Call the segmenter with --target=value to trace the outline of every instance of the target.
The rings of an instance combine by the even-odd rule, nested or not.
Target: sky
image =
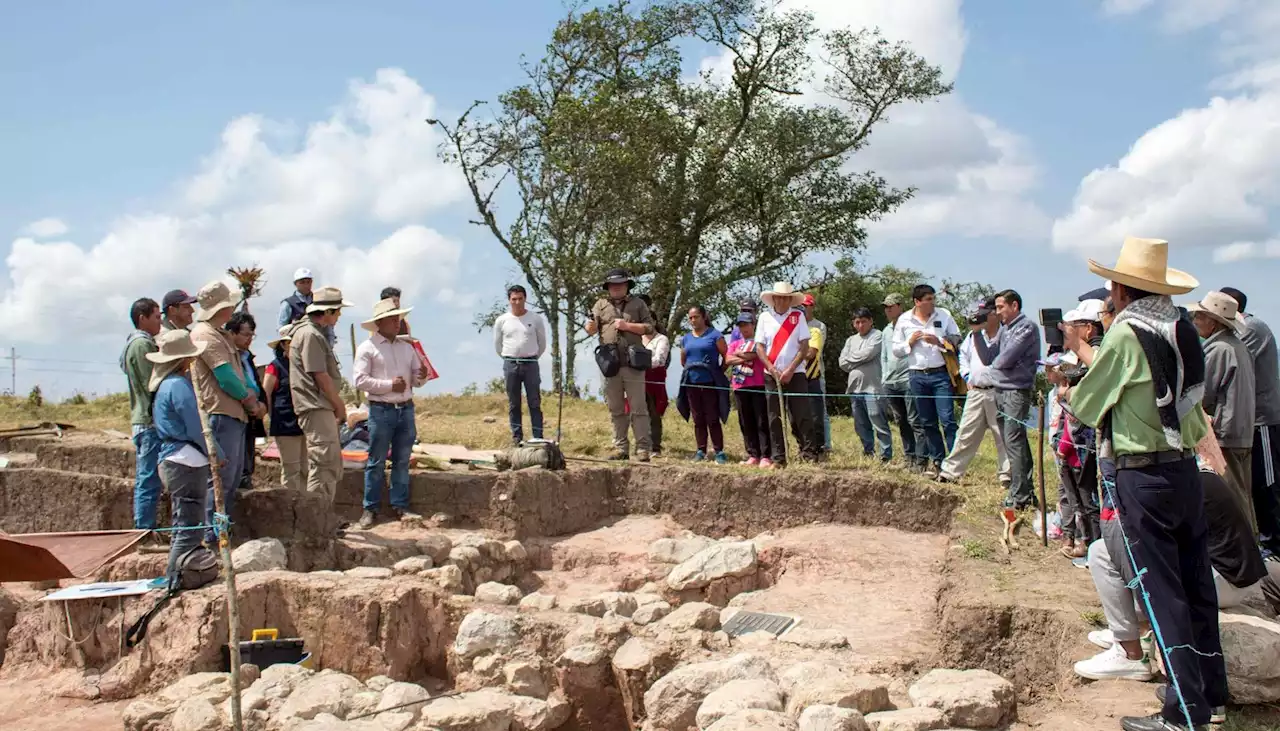
[[[522,80],[521,56],[538,57],[564,7],[559,0],[353,3],[331,0],[194,3],[47,0],[11,6],[0,29],[0,241],[0,355],[17,354],[16,374],[1,360],[0,389],[25,394],[36,384],[54,398],[125,390],[117,359],[128,332],[128,304],[178,287],[194,292],[232,266],[261,265],[268,273],[266,292],[250,309],[271,321],[296,267],[311,267],[318,285],[337,285],[356,306],[343,317],[341,350],[350,353],[347,324],[367,319],[383,285],[402,287],[411,323],[443,376],[423,392],[456,391],[500,374],[489,333],[478,333],[471,321],[518,279],[508,257],[486,231],[469,223],[473,209],[461,175],[436,157],[440,137],[423,119],[453,119],[474,100],[490,100]],[[1010,3],[1005,0],[783,0],[783,7],[808,7],[822,28],[876,27],[940,65],[956,92],[938,101],[895,109],[854,162],[918,192],[911,201],[871,228],[866,265],[898,265],[945,278],[1016,288],[1030,309],[1071,306],[1078,294],[1101,284],[1084,266],[1090,257],[1111,264],[1126,234],[1169,239],[1172,265],[1196,275],[1203,285],[1187,301],[1220,286],[1235,286],[1251,296],[1249,311],[1280,322],[1280,295],[1270,291],[1280,267],[1280,7],[1274,0],[1078,0]]]

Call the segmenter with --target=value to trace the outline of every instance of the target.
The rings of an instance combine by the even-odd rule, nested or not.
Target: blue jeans
[[[521,394],[522,387],[528,400],[533,439],[543,439],[543,416],[541,408],[540,375],[539,363],[531,361],[504,360],[503,370],[509,409],[509,422],[514,441],[523,441]]]
[[[220,463],[218,472],[223,488],[224,513],[229,517],[232,513],[243,470],[246,442],[245,436],[247,424],[232,417],[221,414],[213,414],[209,416],[210,427],[219,452]],[[206,525],[214,525],[215,499],[212,472],[209,478],[206,505]],[[205,533],[206,539],[211,545],[216,539],[215,533],[210,529]]]
[[[933,372],[914,370],[910,372],[910,391],[915,400],[918,424],[924,435],[924,446],[917,445],[926,461],[939,465],[950,451],[956,438],[957,426],[954,411],[954,393],[948,373],[943,369]]]
[[[135,529],[154,529],[157,524],[157,515],[158,503],[162,489],[162,482],[158,472],[158,460],[161,447],[161,440],[154,426],[146,426],[134,425],[132,440],[136,449],[135,483],[133,504]]]
[[[870,456],[874,454],[876,439],[881,443],[880,456],[885,461],[892,459],[892,439],[887,416],[884,412],[880,397],[874,394],[850,394],[855,429],[861,441],[865,455]]]
[[[823,424],[823,448],[829,452],[831,448],[830,414],[825,404],[825,397],[821,401],[821,413]],[[826,388],[825,375],[820,380],[820,392],[826,394]]]
[[[393,509],[409,511],[409,470],[412,447],[416,439],[415,409],[411,401],[400,406],[370,401],[369,406],[369,450],[364,475],[363,509],[376,512],[380,506],[385,478],[387,455],[390,449],[392,464],[392,471],[389,500]]]
[[[884,385],[884,397],[880,403],[888,418],[898,426],[903,446],[904,458],[910,465],[924,466],[924,458],[922,452],[924,448],[923,431],[918,428],[915,399],[909,397],[909,382],[898,385]]]

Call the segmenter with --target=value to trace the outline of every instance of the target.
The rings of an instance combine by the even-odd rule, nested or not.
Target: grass
[[[1107,625],[1105,615],[1100,610],[1085,610],[1080,613],[1081,619],[1088,625],[1099,628],[1105,628]]]
[[[990,560],[992,556],[992,549],[983,541],[973,538],[966,538],[961,541],[961,547],[963,555],[968,558],[976,560]]]

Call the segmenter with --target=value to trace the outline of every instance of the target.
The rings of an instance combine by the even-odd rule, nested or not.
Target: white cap
[[[296,270],[293,277],[294,282],[305,279],[314,279],[310,269],[304,267]]]
[[[1063,318],[1063,322],[1101,322],[1101,314],[1104,310],[1105,306],[1104,300],[1092,299],[1088,299],[1080,302],[1076,308],[1071,310],[1064,314]]]

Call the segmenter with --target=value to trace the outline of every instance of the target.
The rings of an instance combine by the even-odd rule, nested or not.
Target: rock
[[[353,677],[340,673],[322,672],[308,678],[298,685],[281,706],[277,720],[282,722],[294,719],[314,719],[319,713],[327,713],[340,717],[344,716],[349,706],[350,697],[364,689],[363,685]]]
[[[507,649],[516,645],[519,641],[519,633],[514,622],[509,618],[477,610],[468,614],[461,623],[453,645],[453,653],[461,659],[468,660],[480,654],[494,650]]]
[[[399,575],[417,574],[434,568],[434,561],[428,556],[417,556],[404,559],[394,564],[392,568],[394,574]]]
[[[826,705],[815,705],[807,707],[798,719],[799,731],[869,731],[868,726],[862,714],[855,710]]]
[[[511,706],[513,721],[512,729],[516,731],[550,731],[563,725],[568,719],[571,708],[567,703],[553,705],[541,700],[524,696],[517,696],[511,699]]]
[[[484,561],[481,553],[479,549],[472,546],[458,545],[451,550],[448,560],[449,562],[465,571],[470,571],[483,565]]]
[[[440,566],[446,563],[453,548],[453,544],[450,538],[441,534],[430,534],[417,540],[416,544],[419,551],[430,558],[435,566]]]
[[[655,582],[647,582],[635,592],[640,595],[652,595],[660,597],[663,593],[663,589],[661,585]]]
[[[612,661],[614,680],[620,691],[626,717],[634,729],[644,717],[643,706],[643,697],[654,682],[671,670],[675,660],[675,654],[669,644],[631,637],[615,652]]]
[[[587,667],[600,665],[608,661],[609,653],[603,646],[596,644],[575,645],[565,650],[557,660],[557,666],[570,666]]]
[[[172,731],[220,731],[223,724],[223,718],[215,705],[205,698],[197,697],[188,699],[179,704],[170,721]]]
[[[836,666],[820,662],[803,662],[785,669],[781,677],[782,688],[788,693],[788,712],[796,717],[809,706],[826,705],[858,710],[862,715],[891,709],[887,679],[875,676],[851,674]]]
[[[598,595],[596,598],[603,602],[607,611],[611,612],[620,617],[630,618],[638,607],[638,602],[636,598],[633,594],[625,592],[608,592]]]
[[[160,692],[159,698],[175,703],[181,703],[192,698],[203,698],[213,704],[220,703],[231,695],[230,675],[226,673],[205,672],[192,674],[180,679]]]
[[[423,687],[415,684],[400,682],[394,682],[381,691],[379,699],[374,710],[385,711],[395,708],[399,712],[411,714],[416,720],[424,704],[406,705],[418,701],[424,701],[431,697],[430,693]]]
[[[382,700],[382,693],[370,690],[360,690],[349,697],[346,715],[350,717],[362,716],[376,712]],[[413,712],[417,708],[411,708]]]
[[[548,728],[553,729],[557,729],[565,725],[571,717],[573,709],[572,705],[558,692],[552,694],[546,699],[547,709],[547,720]]]
[[[700,729],[705,729],[725,717],[744,709],[759,709],[780,712],[784,710],[784,695],[782,689],[774,682],[758,679],[732,680],[709,694],[699,707],[695,718]]]
[[[503,673],[508,690],[517,695],[546,699],[549,691],[543,674],[536,664],[525,661],[515,661],[504,666]]]
[[[724,626],[726,624],[742,610],[737,607],[729,606],[720,610],[719,621],[720,626]]]
[[[557,603],[557,597],[553,595],[534,592],[522,598],[519,602],[520,609],[524,610],[547,611],[554,609]]]
[[[513,605],[519,602],[521,598],[521,591],[515,586],[493,582],[489,582],[478,585],[474,593],[477,602],[507,605]]]
[[[123,724],[126,731],[152,731],[163,726],[163,722],[175,711],[176,707],[174,703],[155,698],[139,698],[130,703],[125,709],[122,716]]]
[[[420,572],[419,576],[432,582],[443,591],[452,594],[462,594],[465,590],[464,572],[456,565],[446,565],[440,567]]]
[[[509,731],[514,721],[514,705],[510,696],[493,691],[486,690],[447,697],[443,697],[423,706],[417,727],[425,729],[437,729],[441,731]]]
[[[513,563],[524,564],[528,558],[528,554],[526,549],[520,541],[516,540],[510,540],[503,543],[503,546],[506,560]]]
[[[687,560],[706,548],[714,544],[712,539],[700,535],[687,538],[665,538],[659,539],[650,544],[648,551],[648,557],[651,562],[667,564],[679,564]]]
[[[231,558],[236,574],[258,571],[281,570],[287,568],[288,558],[286,550],[282,542],[274,538],[266,538],[247,541],[234,550]]]
[[[357,731],[356,725],[369,723],[371,727],[367,731],[406,731],[414,723],[416,715],[402,711],[382,712],[375,718],[363,719],[348,725],[349,731]],[[364,727],[360,726],[358,731],[366,731]]]
[[[700,602],[691,602],[680,606],[659,622],[662,627],[674,630],[696,630],[714,631],[720,627],[719,622],[720,610],[713,605]]]
[[[672,569],[666,580],[668,585],[677,591],[707,587],[712,581],[724,578],[746,576],[755,572],[757,567],[757,557],[755,545],[749,542],[736,542],[734,543],[717,543],[702,550]]]
[[[393,679],[387,676],[374,676],[365,681],[365,686],[371,690],[380,693],[395,682]]]
[[[910,708],[899,710],[868,714],[864,717],[867,725],[871,731],[934,731],[945,728],[947,724],[942,712],[932,708]]]
[[[313,675],[314,671],[298,665],[290,664],[275,664],[261,670],[259,681],[255,685],[264,684],[285,689],[286,693],[291,692],[306,679]]]
[[[656,681],[644,695],[644,709],[653,726],[660,729],[685,729],[695,724],[699,706],[713,691],[731,681],[742,679],[761,679],[777,682],[778,678],[766,658],[748,653],[741,653],[725,660],[697,663],[680,667]]]
[[[770,632],[757,630],[741,635],[737,639],[738,644],[745,649],[763,649],[774,644],[777,640],[776,636]]]
[[[261,674],[261,670],[259,666],[253,664],[241,663],[239,670],[240,679],[239,680],[241,688],[248,688],[260,678]]]
[[[344,571],[344,575],[351,578],[366,579],[390,579],[393,575],[393,570],[390,568],[380,567],[360,566]]]
[[[1233,702],[1240,704],[1274,703],[1280,700],[1280,623],[1242,614],[1220,613],[1219,624],[1224,657],[1226,661],[1229,690]]]
[[[797,731],[798,727],[795,721],[783,714],[775,711],[756,709],[746,709],[734,713],[723,718],[710,726],[706,727],[705,731]]]
[[[827,629],[795,628],[777,638],[783,642],[811,649],[836,649],[847,647],[849,643],[846,636],[839,631]]]
[[[566,601],[561,599],[560,604],[561,609],[567,612],[584,614],[596,617],[603,617],[607,609],[605,604],[600,598],[579,598]]]
[[[917,708],[933,708],[941,711],[949,725],[977,729],[1002,727],[1013,721],[1016,715],[1016,693],[1012,684],[1000,676],[985,670],[954,670],[938,669],[929,672],[909,688],[909,697]]]
[[[651,624],[660,620],[669,615],[672,611],[671,605],[664,601],[656,601],[642,604],[635,610],[631,616],[632,621],[637,625],[643,626]]]

